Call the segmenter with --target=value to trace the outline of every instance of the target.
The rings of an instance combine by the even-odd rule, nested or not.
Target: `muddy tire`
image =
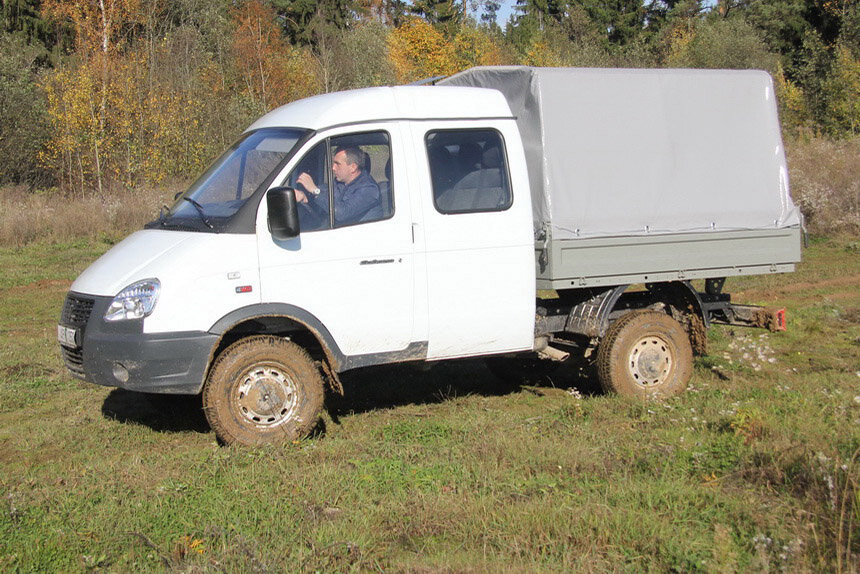
[[[535,356],[509,357],[501,356],[489,357],[484,360],[487,367],[493,375],[505,382],[516,385],[531,382],[539,382],[554,373],[562,363],[554,361],[541,359]]]
[[[321,373],[307,352],[294,343],[274,337],[258,336],[244,339],[233,344],[219,356],[211,370],[203,390],[203,405],[206,418],[220,441],[226,444],[240,444],[249,446],[281,443],[305,437],[316,425],[323,405],[324,387]]]
[[[629,313],[618,320],[612,325],[598,347],[597,360],[597,377],[605,392],[612,392],[626,396],[644,398],[666,398],[684,392],[692,373],[692,350],[688,334],[678,322],[664,313],[646,311]]]

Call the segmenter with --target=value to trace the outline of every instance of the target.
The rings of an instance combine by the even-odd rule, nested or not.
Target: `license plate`
[[[64,325],[58,325],[57,330],[57,334],[58,340],[60,344],[69,347],[77,347],[76,338],[77,329],[72,328],[63,326]]]

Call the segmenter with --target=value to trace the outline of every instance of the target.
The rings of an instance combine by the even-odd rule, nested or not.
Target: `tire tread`
[[[692,349],[688,335],[682,326],[667,314],[655,311],[635,311],[624,315],[611,326],[598,347],[596,364],[598,379],[605,392],[628,396],[651,398],[666,398],[678,394],[684,390],[692,373]],[[644,327],[650,323],[663,324],[676,351],[674,359],[675,367],[671,380],[653,389],[646,389],[631,380],[621,359],[623,349],[618,348],[630,344],[626,339],[637,337],[636,330]]]
[[[240,444],[248,446],[277,443],[301,439],[308,435],[317,424],[324,400],[324,384],[322,375],[307,351],[293,342],[273,336],[260,335],[245,338],[234,343],[222,352],[212,366],[203,389],[203,402],[206,418],[219,440],[225,444]],[[256,353],[261,361],[268,354],[269,358],[277,355],[277,360],[294,372],[303,395],[301,411],[305,416],[294,424],[285,423],[268,432],[246,428],[232,420],[229,415],[229,406],[221,403],[227,399],[223,394],[228,392],[232,383],[223,379],[232,371],[243,370],[240,363],[253,360]]]

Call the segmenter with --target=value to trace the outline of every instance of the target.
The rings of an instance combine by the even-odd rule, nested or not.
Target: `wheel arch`
[[[302,308],[293,305],[277,303],[267,303],[248,306],[232,311],[220,319],[208,331],[220,337],[213,349],[209,361],[209,370],[220,353],[234,342],[244,337],[259,334],[287,335],[294,338],[313,355],[319,354],[318,358],[324,358],[335,372],[340,371],[346,362],[346,358],[331,334],[325,326],[316,316]]]
[[[699,294],[689,281],[666,282],[645,284],[645,291],[631,291],[632,284],[620,285],[601,290],[572,308],[566,320],[565,331],[582,335],[595,339],[603,338],[613,323],[622,316],[631,311],[650,309],[665,311],[684,325],[688,332],[695,352],[702,355],[705,351],[706,330],[709,325],[709,319]]]
[[[702,321],[705,328],[709,327],[710,323],[708,315],[704,310],[704,305],[700,295],[690,281],[673,281],[673,282],[646,284],[646,289],[657,297],[661,302],[666,303],[672,306],[678,311],[693,314],[699,317]]]

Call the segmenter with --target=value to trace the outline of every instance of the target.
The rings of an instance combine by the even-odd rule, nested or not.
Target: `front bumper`
[[[197,331],[149,334],[143,333],[143,320],[132,321],[106,322],[103,317],[113,297],[99,297],[70,292],[66,299],[60,325],[75,330],[74,344],[68,340],[60,346],[65,364],[74,376],[99,385],[120,388],[134,391],[173,394],[196,394],[201,391],[211,354],[219,339],[218,335]]]

